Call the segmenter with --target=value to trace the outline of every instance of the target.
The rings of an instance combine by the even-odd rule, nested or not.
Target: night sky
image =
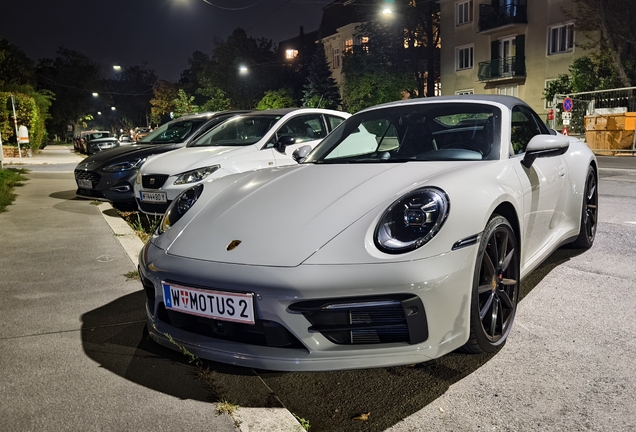
[[[237,27],[243,27],[251,37],[272,39],[276,43],[298,35],[300,25],[308,32],[318,29],[322,13],[322,8],[333,0],[2,0],[0,35],[21,49],[35,62],[41,58],[54,58],[59,45],[81,52],[102,66],[104,71],[110,71],[112,65],[140,65],[144,61],[163,79],[177,81],[182,71],[188,67],[188,59],[196,49],[211,55],[214,36],[224,39]]]

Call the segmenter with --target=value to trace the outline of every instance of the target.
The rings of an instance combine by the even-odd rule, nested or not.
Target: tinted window
[[[202,119],[192,120],[186,120],[166,123],[139,141],[141,143],[159,144],[174,143],[178,143],[186,141],[192,134],[196,132],[207,119],[203,118]]]
[[[255,144],[266,134],[282,116],[274,116],[260,115],[258,116],[238,116],[230,119],[222,123],[198,139],[192,144],[195,146],[243,146]]]
[[[307,162],[323,163],[348,163],[426,161],[431,160],[493,160],[499,158],[500,127],[501,111],[496,107],[488,104],[464,103],[441,103],[404,106],[381,109],[355,115],[347,120],[322,142],[316,148],[307,158]]]

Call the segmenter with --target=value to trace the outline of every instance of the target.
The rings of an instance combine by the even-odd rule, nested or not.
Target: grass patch
[[[239,407],[238,405],[224,399],[218,402],[216,408],[217,414],[227,414],[231,416],[232,416]]]
[[[140,239],[145,243],[150,239],[161,221],[162,216],[151,216],[135,211],[118,211],[119,215],[124,219],[135,232]]]
[[[306,431],[309,431],[311,426],[310,425],[309,421],[294,414],[293,414],[296,419],[300,424],[302,428]]]
[[[102,202],[97,200],[94,200],[89,203],[92,205],[98,206],[102,204]]]
[[[127,280],[138,280],[139,278],[139,272],[136,270],[124,274]]]
[[[10,168],[0,170],[0,213],[7,211],[7,207],[12,204],[16,196],[13,191],[15,187],[23,186],[22,182],[28,179],[22,175],[28,172],[26,169],[16,169]]]

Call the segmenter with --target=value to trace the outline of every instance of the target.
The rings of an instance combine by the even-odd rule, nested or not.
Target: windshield
[[[307,163],[392,163],[416,161],[493,160],[499,157],[499,127],[501,115],[500,109],[492,105],[471,103],[429,103],[385,108],[354,115],[343,123],[330,135],[314,149],[306,159]]]
[[[186,141],[188,137],[192,135],[201,125],[207,121],[207,117],[195,120],[179,120],[166,123],[147,135],[138,142],[148,144],[157,144],[178,143]]]
[[[246,116],[239,116],[229,119],[202,136],[190,145],[193,146],[245,146],[257,143],[273,126],[282,116],[268,115],[262,115],[252,116],[248,115]]]

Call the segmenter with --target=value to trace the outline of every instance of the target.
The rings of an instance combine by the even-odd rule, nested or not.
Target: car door
[[[529,261],[552,241],[556,229],[563,220],[563,194],[567,173],[567,169],[562,156],[545,157],[536,159],[530,168],[525,168],[521,163],[525,154],[525,148],[532,137],[539,134],[549,134],[548,130],[542,123],[538,116],[524,106],[517,106],[512,109],[511,133],[510,137],[514,154],[513,159],[513,165],[521,183],[523,192],[524,230],[522,254],[521,258],[524,263]]]
[[[305,145],[309,145],[313,148],[328,134],[326,124],[321,113],[316,113],[306,114],[298,115],[289,119],[281,125],[267,145],[266,148],[274,148],[275,142],[282,136],[291,136],[295,138],[295,143],[285,148],[285,152],[282,153],[274,149],[273,152],[276,166],[280,166],[296,164],[292,157],[292,153],[297,149]]]

